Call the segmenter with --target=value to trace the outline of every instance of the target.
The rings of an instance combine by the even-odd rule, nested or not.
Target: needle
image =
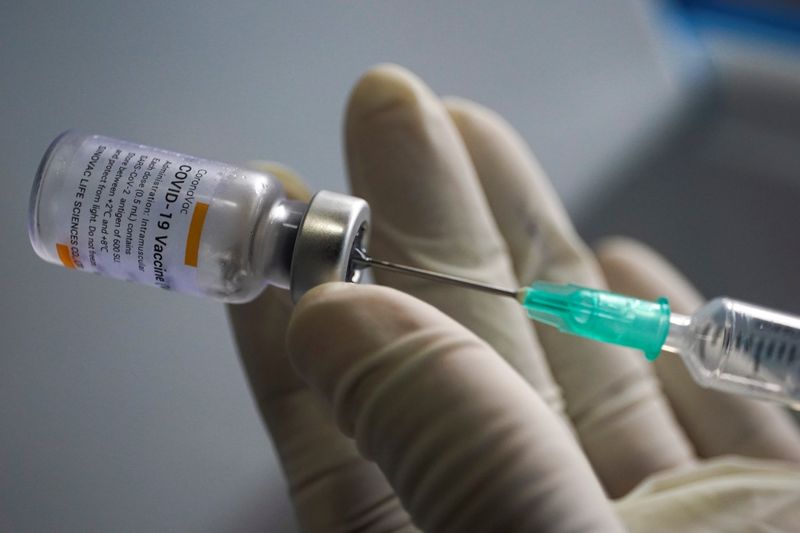
[[[516,299],[518,296],[518,291],[485,284],[475,281],[455,276],[444,274],[409,266],[397,264],[369,257],[363,250],[356,248],[353,252],[351,259],[352,262],[362,267],[372,267],[409,275],[425,279],[447,283],[449,284],[473,289],[497,295],[510,297]]]

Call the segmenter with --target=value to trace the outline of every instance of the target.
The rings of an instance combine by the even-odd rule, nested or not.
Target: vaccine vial
[[[326,191],[318,192],[308,204],[286,199],[281,184],[271,176],[235,166],[98,135],[67,131],[53,141],[40,163],[30,198],[29,235],[33,248],[42,259],[73,269],[229,302],[245,302],[253,299],[269,284],[290,289],[295,301],[313,286],[329,281],[358,281],[361,273],[350,260],[354,250],[365,247],[370,214],[368,205],[362,199]]]

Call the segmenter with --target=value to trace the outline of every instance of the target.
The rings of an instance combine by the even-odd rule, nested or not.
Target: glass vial
[[[308,204],[285,199],[281,184],[269,175],[217,162],[98,135],[67,131],[54,140],[42,159],[34,183],[30,202],[29,234],[34,250],[42,259],[74,269],[230,302],[244,302],[253,299],[269,284],[291,289],[295,300],[313,286],[328,281],[357,281],[361,272],[352,269],[349,260],[354,246],[364,246],[370,210],[364,200],[323,190]]]

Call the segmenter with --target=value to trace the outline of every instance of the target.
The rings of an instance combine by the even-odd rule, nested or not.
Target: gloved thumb
[[[418,526],[425,531],[613,531],[622,529],[592,470],[566,426],[519,375],[483,341],[435,308],[412,297],[389,288],[338,283],[321,286],[307,293],[296,308],[289,328],[288,344],[291,360],[300,376],[329,402],[340,430],[354,439],[361,453],[377,463]]]

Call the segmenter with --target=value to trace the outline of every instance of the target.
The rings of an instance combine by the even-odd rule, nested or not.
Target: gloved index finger
[[[396,66],[380,66],[367,73],[353,91],[348,109],[346,130],[349,173],[354,192],[371,204],[373,219],[370,253],[375,257],[513,288],[516,284],[505,244],[499,233],[460,137],[438,98],[414,75]],[[523,312],[513,300],[376,271],[376,279],[427,301],[457,320],[491,344],[556,409],[560,409],[560,397]]]

